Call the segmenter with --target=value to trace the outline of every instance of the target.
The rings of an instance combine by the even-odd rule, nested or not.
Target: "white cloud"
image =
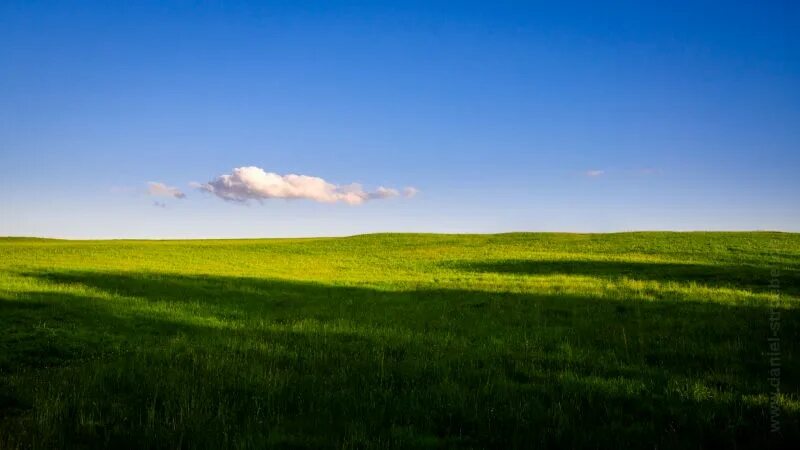
[[[151,196],[162,197],[169,197],[173,198],[182,199],[186,197],[186,195],[176,187],[172,187],[160,182],[154,182],[152,181],[147,183],[148,185],[148,192]]]
[[[369,199],[383,199],[395,197],[399,196],[399,193],[397,189],[382,187],[384,186],[379,186],[375,192],[369,194]]]
[[[605,174],[605,170],[599,170],[595,169],[593,170],[589,170],[585,172],[585,175],[589,177],[597,177],[601,176]]]
[[[369,200],[393,198],[400,195],[398,190],[381,186],[372,192],[365,191],[360,184],[336,185],[318,177],[292,174],[282,175],[275,173],[267,172],[260,168],[251,166],[235,168],[231,174],[224,174],[207,183],[191,183],[192,187],[211,193],[224,200],[242,202],[250,200],[260,200],[276,198],[289,199],[307,199],[319,202],[330,203],[342,202],[352,205],[359,205]]]
[[[411,198],[415,196],[420,192],[417,188],[408,186],[410,187],[405,187],[403,190],[403,196],[407,198]]]

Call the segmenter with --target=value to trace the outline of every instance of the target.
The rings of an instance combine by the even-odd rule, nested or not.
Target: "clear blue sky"
[[[0,235],[71,237],[215,237],[336,235],[383,231],[494,232],[519,230],[600,231],[655,229],[800,229],[800,9],[795,2],[517,2],[143,2],[4,1],[0,10]],[[368,200],[360,205],[303,200],[226,201],[189,183],[207,183],[244,165],[271,172],[315,176],[337,185],[358,182],[370,193],[379,186],[419,188],[418,196]],[[147,181],[178,188],[186,198],[152,197]]]

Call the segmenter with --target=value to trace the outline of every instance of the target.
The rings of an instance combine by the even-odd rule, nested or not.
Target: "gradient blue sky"
[[[800,9],[795,2],[521,2],[123,2],[57,2],[4,0],[0,10],[0,235],[67,237],[218,237],[336,235],[383,231],[494,232],[518,230],[599,231],[655,229],[757,229],[800,230]],[[276,199],[246,204],[230,203],[188,187],[189,182],[206,182],[239,166],[257,166],[273,172],[313,175],[338,184],[361,182],[366,188],[416,186],[418,196],[371,201],[359,206]],[[158,181],[184,190],[186,199],[153,198],[147,194],[147,181]]]

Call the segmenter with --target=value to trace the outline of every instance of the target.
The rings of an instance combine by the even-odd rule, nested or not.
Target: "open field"
[[[75,241],[0,238],[0,448],[251,448],[530,447],[763,448],[800,442],[800,235],[777,233],[631,233],[595,235],[527,234],[493,235],[374,235],[325,239],[170,241]],[[780,394],[770,398],[770,309],[777,313],[780,362]],[[770,432],[775,420],[781,430]]]

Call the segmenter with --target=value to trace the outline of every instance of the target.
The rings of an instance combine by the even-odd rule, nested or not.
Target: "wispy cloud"
[[[407,187],[403,189],[403,196],[407,198],[411,198],[415,196],[419,193],[418,189],[414,187]]]
[[[166,203],[158,201],[154,201],[153,204],[153,206],[160,208],[165,208],[167,207]]]
[[[167,197],[181,199],[185,198],[186,196],[181,190],[175,187],[172,187],[160,182],[154,182],[152,181],[147,183],[148,185],[148,191],[149,195],[159,197]]]
[[[380,186],[373,192],[367,194],[370,199],[383,199],[395,197],[399,196],[399,192],[397,189]]]
[[[245,202],[249,200],[282,199],[305,199],[325,203],[343,202],[352,205],[359,205],[369,200],[386,199],[399,196],[400,192],[396,189],[381,186],[374,191],[367,191],[358,183],[338,185],[329,182],[320,177],[292,174],[282,175],[264,170],[258,167],[251,166],[232,169],[232,174],[223,174],[206,183],[192,183],[192,187],[212,194],[227,201]],[[403,191],[403,196],[410,197],[418,191],[411,187]]]
[[[585,172],[585,176],[590,177],[598,177],[602,176],[606,173],[605,170],[593,169],[592,170],[588,170]]]

